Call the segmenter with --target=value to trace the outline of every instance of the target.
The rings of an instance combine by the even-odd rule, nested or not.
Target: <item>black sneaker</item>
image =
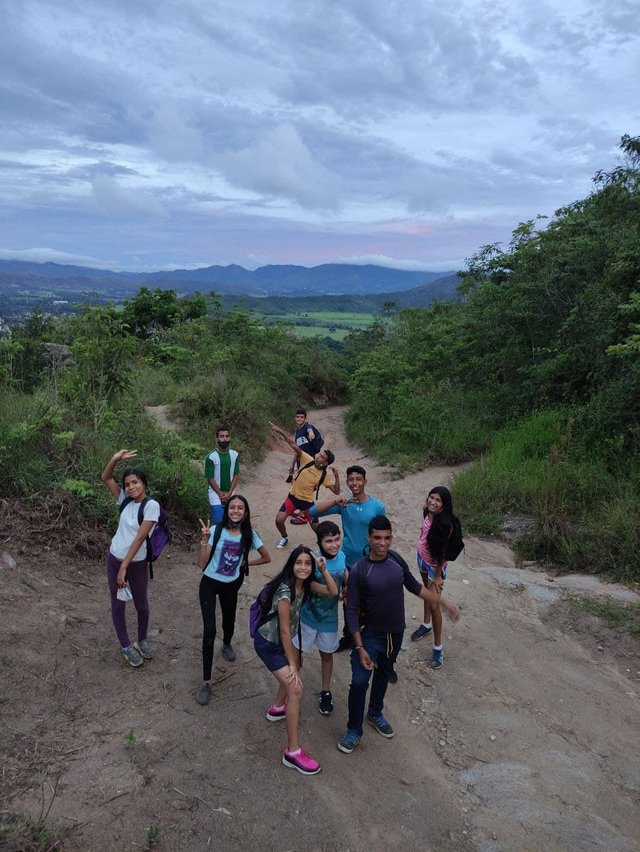
[[[325,715],[331,715],[333,711],[332,695],[330,691],[321,691],[319,695],[318,702],[318,709],[320,714]]]
[[[418,627],[411,635],[411,641],[418,641],[425,636],[432,632],[432,626],[427,626],[423,623],[418,626]]]

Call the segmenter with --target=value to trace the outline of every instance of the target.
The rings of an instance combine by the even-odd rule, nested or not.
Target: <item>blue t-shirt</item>
[[[305,624],[320,632],[336,632],[338,628],[338,596],[312,594],[302,608],[299,619]],[[334,558],[326,561],[327,569],[340,588],[346,567],[345,554],[340,549]],[[316,567],[314,580],[325,585],[321,572]]]
[[[232,534],[224,527],[212,558],[203,573],[207,576],[220,582],[227,583],[237,580],[240,575],[242,542],[241,534]],[[264,544],[254,529],[251,549],[258,549]],[[215,532],[215,526],[211,531],[209,542],[212,546]]]
[[[368,543],[368,528],[370,520],[378,515],[386,515],[384,503],[370,496],[365,502],[350,502],[344,507],[338,505],[331,508],[319,515],[315,506],[311,508],[310,513],[313,518],[335,514],[340,514],[342,519],[343,535],[343,542],[342,546],[346,559],[347,566],[351,567],[356,561],[362,557],[364,548]]]

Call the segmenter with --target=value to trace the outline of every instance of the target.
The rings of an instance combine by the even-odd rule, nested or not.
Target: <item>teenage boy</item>
[[[405,627],[404,588],[428,602],[439,602],[445,613],[455,622],[459,617],[458,609],[433,591],[423,587],[411,573],[406,563],[399,554],[391,551],[392,531],[390,520],[383,516],[377,516],[370,521],[368,537],[371,552],[353,565],[349,576],[347,619],[354,641],[354,648],[351,655],[352,678],[349,690],[347,730],[337,744],[338,750],[350,754],[362,738],[366,696],[372,673],[373,679],[366,720],[383,736],[390,739],[395,732],[383,714],[383,705],[389,681],[389,674],[400,650]]]
[[[309,510],[312,520],[328,515],[341,514],[344,539],[342,547],[346,556],[347,573],[355,562],[363,556],[363,551],[368,542],[368,532],[369,522],[376,516],[386,514],[385,506],[380,500],[367,494],[365,489],[367,482],[365,469],[357,464],[346,469],[346,482],[352,496],[339,495],[315,505]],[[352,646],[352,638],[347,625],[345,603],[344,608],[345,621],[343,633],[338,648],[339,652],[346,650]]]
[[[309,455],[313,456],[321,450],[323,442],[320,432],[314,425],[307,421],[307,413],[305,409],[300,408],[296,411],[295,418],[296,430],[294,436],[294,440],[298,448]],[[295,453],[289,471],[289,475],[293,477],[294,472],[299,466],[299,456]]]
[[[318,709],[321,715],[330,715],[333,711],[331,684],[333,669],[333,655],[338,646],[338,596],[319,595],[313,593],[303,606],[300,613],[302,650],[306,652],[317,646],[321,660],[321,690],[318,701]],[[340,589],[345,575],[345,555],[340,547],[341,535],[339,527],[333,521],[323,521],[315,529],[320,555],[315,557],[318,565],[322,559],[326,564],[326,568]],[[315,582],[326,585],[318,566],[314,578]],[[292,640],[295,647],[299,647],[297,634]]]
[[[208,454],[205,460],[205,469],[204,474],[209,484],[208,492],[210,507],[210,522],[212,526],[222,521],[224,506],[232,495],[236,487],[240,470],[239,459],[239,452],[230,448],[230,434],[228,426],[222,425],[216,429],[217,447]]]
[[[337,495],[340,491],[339,474],[335,467],[331,467],[331,473],[327,471],[328,466],[333,464],[335,457],[332,451],[324,449],[312,456],[302,451],[282,428],[273,423],[268,422],[273,431],[287,442],[298,456],[300,461],[300,468],[294,479],[289,493],[276,516],[275,522],[281,537],[276,547],[281,550],[288,545],[285,523],[287,518],[295,513],[309,521],[309,510],[316,500],[321,484]]]

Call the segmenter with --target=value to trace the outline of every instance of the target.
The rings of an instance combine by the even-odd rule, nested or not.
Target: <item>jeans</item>
[[[360,662],[359,652],[354,650],[351,655],[352,678],[349,690],[348,705],[348,729],[354,730],[361,736],[363,732],[363,725],[366,696],[372,672],[364,668]],[[394,664],[402,644],[403,632],[389,633],[365,627],[361,632],[362,644],[375,665],[380,655],[387,655]],[[373,679],[367,715],[376,716],[382,713],[384,700],[388,685],[388,670],[376,666],[373,671]]]
[[[146,560],[130,562],[127,570],[126,578],[133,596],[133,602],[137,612],[137,631],[138,641],[146,639],[150,614],[148,598],[149,568]],[[125,602],[117,599],[117,576],[122,562],[109,552],[107,560],[107,576],[111,599],[112,618],[118,639],[122,647],[128,647],[130,643],[129,635],[127,630],[125,614],[126,606]]]
[[[218,581],[203,574],[201,580],[199,588],[199,597],[203,621],[203,638],[202,642],[203,676],[204,681],[210,680],[212,671],[214,643],[216,635],[216,601],[219,597],[222,614],[223,644],[229,645],[233,637],[239,588],[243,585],[245,576],[241,566],[241,572],[238,578],[229,584]]]

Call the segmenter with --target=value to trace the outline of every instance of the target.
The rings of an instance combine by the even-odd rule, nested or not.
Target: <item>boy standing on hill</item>
[[[285,524],[286,518],[296,513],[309,520],[309,510],[313,505],[317,497],[321,484],[337,495],[340,491],[339,476],[337,469],[333,466],[330,474],[327,470],[328,466],[333,464],[335,457],[332,451],[324,449],[312,456],[302,451],[288,434],[280,427],[270,421],[271,429],[290,445],[300,460],[300,468],[294,479],[289,493],[276,516],[275,522],[281,537],[277,545],[277,549],[283,549],[288,543]]]
[[[240,468],[239,463],[239,452],[230,448],[230,433],[227,426],[221,425],[216,429],[217,447],[210,452],[205,460],[205,477],[209,482],[210,521],[212,526],[222,521],[224,506],[232,495],[236,487]]]
[[[357,464],[346,469],[347,485],[351,493],[350,497],[340,495],[315,505],[309,510],[312,520],[332,514],[341,514],[344,539],[342,548],[346,556],[347,578],[350,569],[363,555],[363,551],[368,542],[368,529],[370,521],[377,516],[386,514],[385,505],[376,498],[369,496],[365,490],[367,482],[365,469]],[[337,651],[344,651],[352,646],[352,637],[347,626],[346,603],[343,607],[345,619],[344,629]]]
[[[313,456],[321,450],[323,442],[320,432],[314,425],[307,421],[307,413],[305,409],[300,408],[296,411],[295,418],[296,430],[294,436],[294,440],[299,449],[308,455]],[[294,473],[300,463],[298,454],[295,453],[289,470],[289,474],[292,478]]]

